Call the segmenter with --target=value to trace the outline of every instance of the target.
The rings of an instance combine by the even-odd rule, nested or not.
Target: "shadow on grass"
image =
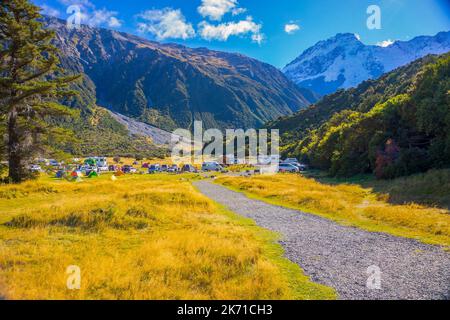
[[[377,180],[372,174],[360,175],[349,178],[337,178],[328,176],[325,172],[319,171],[311,171],[304,174],[307,177],[312,178],[322,183],[331,185],[344,184],[352,184],[359,185],[364,188],[370,188],[377,194],[380,199],[393,204],[402,204],[413,203],[450,210],[450,169],[442,169],[440,170],[431,170],[425,173],[417,174],[391,180]]]

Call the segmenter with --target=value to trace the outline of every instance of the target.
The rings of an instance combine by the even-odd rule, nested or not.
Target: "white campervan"
[[[220,172],[218,171],[222,171],[225,169],[217,162],[204,162],[202,165],[202,171],[215,171]]]

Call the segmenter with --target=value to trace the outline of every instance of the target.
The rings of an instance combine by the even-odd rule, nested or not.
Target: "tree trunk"
[[[17,122],[17,111],[14,107],[10,112],[8,116],[8,149],[9,175],[9,179],[14,183],[19,183],[23,181],[25,177],[23,172],[20,145],[20,135],[18,131]]]

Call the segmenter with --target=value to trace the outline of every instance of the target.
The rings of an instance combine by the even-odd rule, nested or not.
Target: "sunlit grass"
[[[271,203],[302,210],[334,220],[342,224],[356,226],[371,231],[386,232],[394,235],[418,239],[424,242],[450,246],[450,212],[446,210],[413,204],[401,205],[393,205],[384,201],[370,189],[365,189],[357,185],[342,184],[338,185],[327,185],[298,175],[288,174],[270,176],[236,177],[221,177],[215,180],[219,183],[239,191],[243,191],[249,195]]]
[[[308,171],[305,175],[323,183],[335,185],[340,184],[353,184],[362,186],[364,188],[370,188],[377,193],[379,198],[394,204],[400,204],[415,203],[433,207],[439,207],[445,209],[450,209],[450,169],[433,169],[426,172],[398,178],[391,180],[378,180],[371,174],[360,175],[350,178],[340,178],[328,176],[326,172],[320,171]]]
[[[250,221],[235,216],[199,193],[191,184],[189,179],[198,179],[193,175],[140,175],[119,177],[118,181],[111,181],[109,174],[99,178],[76,183],[46,178],[18,185],[0,186],[0,296],[9,299],[329,299],[335,297],[334,290],[311,282],[296,265],[283,258],[281,247],[274,242],[275,235],[256,226]],[[66,285],[67,277],[66,270],[71,264],[81,267],[81,290],[69,290]]]

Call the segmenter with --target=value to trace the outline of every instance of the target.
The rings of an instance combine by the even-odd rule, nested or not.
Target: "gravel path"
[[[244,195],[207,181],[199,181],[194,184],[202,193],[238,214],[252,219],[260,226],[279,233],[281,237],[280,244],[284,247],[286,257],[298,264],[313,281],[335,288],[341,299],[450,299],[450,253],[443,251],[440,247],[423,244],[414,240],[397,237],[381,233],[373,233],[351,227],[342,226],[321,217],[269,204],[248,198]],[[368,289],[367,284],[369,276],[368,268],[372,266],[377,266],[381,272],[381,289]],[[376,280],[371,285],[376,287]]]

